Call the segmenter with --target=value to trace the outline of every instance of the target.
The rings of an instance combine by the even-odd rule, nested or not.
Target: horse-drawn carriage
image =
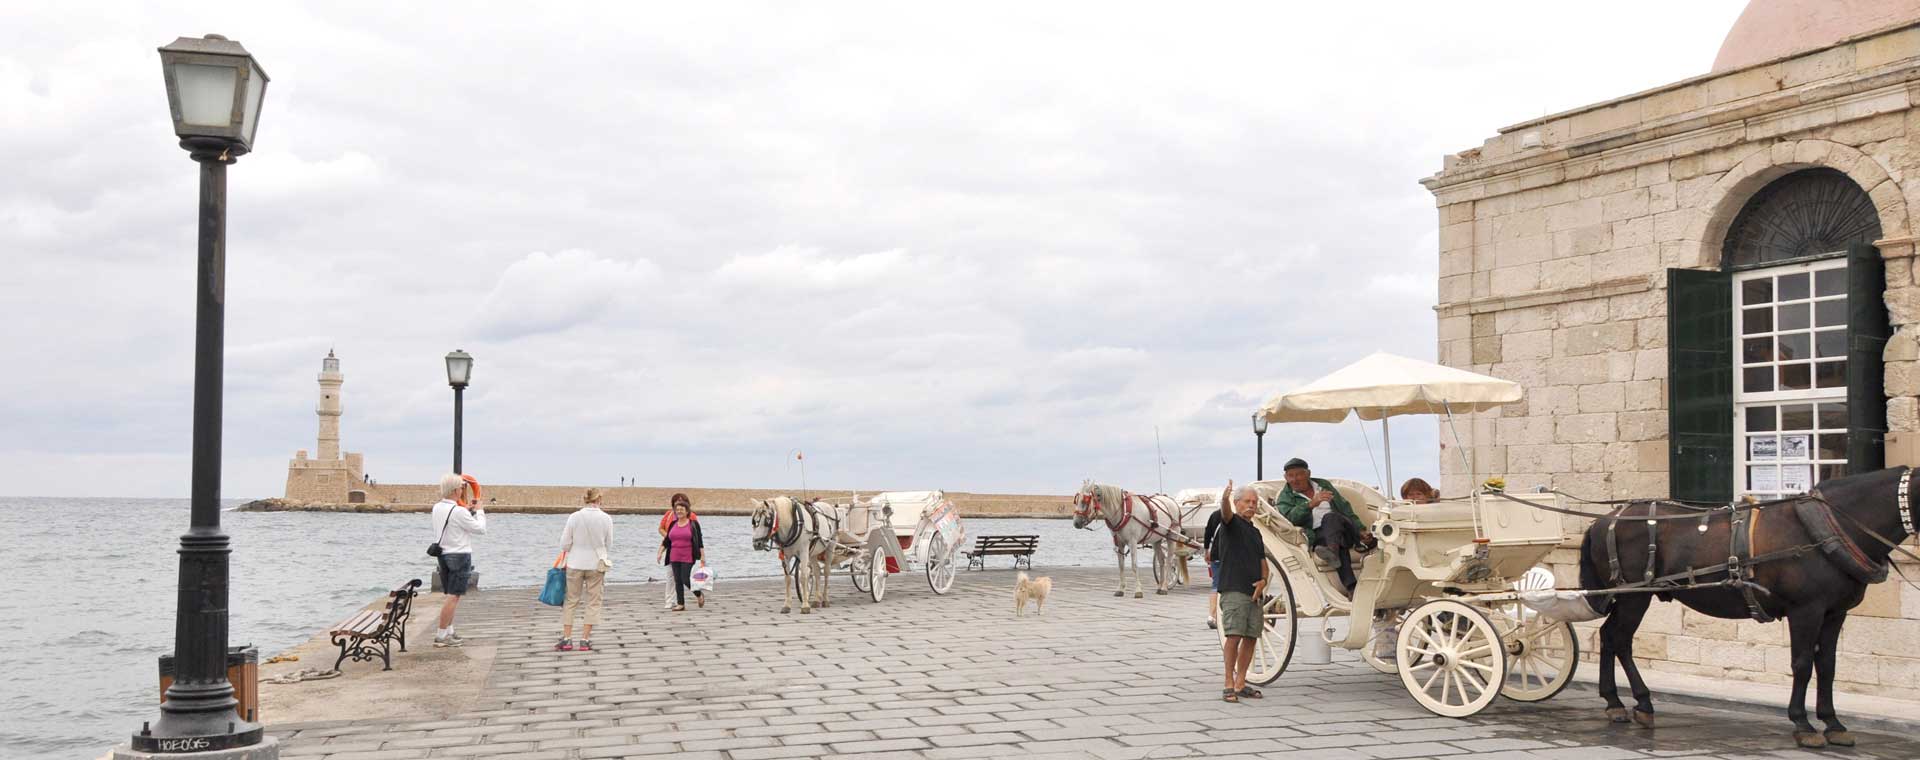
[[[866,500],[856,495],[850,504],[835,504],[824,501],[805,501],[783,496],[757,501],[752,520],[755,549],[781,551],[784,573],[788,577],[788,601],[782,612],[790,611],[792,595],[797,591],[803,615],[813,607],[828,607],[828,582],[834,570],[845,569],[856,588],[878,603],[885,595],[888,575],[905,572],[925,572],[930,589],[942,595],[953,587],[955,557],[965,540],[965,530],[955,507],[942,491],[884,492]]]

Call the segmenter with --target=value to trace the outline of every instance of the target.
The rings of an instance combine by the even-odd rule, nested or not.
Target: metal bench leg
[[[381,647],[381,655],[383,662],[383,671],[389,671],[392,669],[391,662],[391,639],[382,638],[380,641]]]
[[[333,670],[338,671],[341,665],[348,656],[349,649],[348,644],[349,639],[335,639],[333,642],[339,645],[341,651],[339,656],[336,660]]]

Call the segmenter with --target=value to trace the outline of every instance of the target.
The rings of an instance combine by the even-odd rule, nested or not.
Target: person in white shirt
[[[600,617],[605,576],[611,567],[610,548],[613,526],[610,516],[600,509],[601,496],[600,490],[589,488],[584,497],[585,506],[568,517],[560,539],[567,579],[563,616],[562,636],[554,648],[559,651],[592,651],[591,634]],[[571,638],[576,610],[584,607],[582,637],[577,643]]]
[[[442,590],[446,597],[439,614],[438,626],[433,644],[437,647],[458,647],[465,641],[454,633],[454,621],[458,603],[468,589],[472,565],[473,536],[486,534],[485,510],[480,506],[481,486],[471,475],[449,474],[442,478],[440,486],[441,500],[434,505],[431,513],[439,547],[438,566],[442,581]]]

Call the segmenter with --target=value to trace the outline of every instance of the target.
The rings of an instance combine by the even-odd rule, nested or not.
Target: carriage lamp
[[[1268,421],[1264,413],[1257,411],[1252,414],[1253,429],[1256,436],[1256,481],[1264,480],[1263,466],[1264,462],[1263,439],[1268,426]]]
[[[448,382],[454,393],[453,464],[453,472],[462,474],[463,392],[470,382],[473,363],[473,357],[462,350],[457,349],[446,355],[445,360]]]
[[[175,680],[166,688],[158,719],[149,722],[112,756],[145,756],[156,753],[200,753],[246,748],[250,758],[278,757],[277,744],[249,714],[238,713],[235,690],[228,677],[230,539],[221,529],[220,497],[223,407],[226,193],[226,167],[252,148],[268,77],[242,45],[217,34],[196,38],[182,37],[159,49],[171,121],[180,145],[199,166],[196,304],[189,531],[180,538],[173,658]]]

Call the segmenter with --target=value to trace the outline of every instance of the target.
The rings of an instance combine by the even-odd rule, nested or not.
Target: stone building
[[[1920,2],[1754,1],[1728,36],[1710,74],[1513,125],[1473,149],[1445,157],[1441,172],[1423,180],[1439,206],[1439,355],[1443,363],[1521,382],[1527,399],[1461,427],[1465,451],[1445,449],[1443,492],[1462,493],[1473,479],[1502,474],[1516,490],[1544,485],[1589,498],[1670,497],[1719,502],[1803,491],[1824,479],[1910,461],[1910,441],[1920,429],[1920,297],[1911,212],[1920,202]],[[1658,603],[1642,633],[1639,653],[1667,671],[1770,682],[1787,680],[1786,626],[1714,619]],[[1920,683],[1920,592],[1885,582],[1873,587],[1842,635],[1839,673],[1849,691],[1910,698]],[[1571,582],[1571,550],[1555,554],[1563,580]]]
[[[317,456],[310,459],[306,450],[298,450],[289,464],[286,486],[285,498],[296,501],[335,503],[365,502],[366,496],[363,454],[340,451],[341,390],[344,380],[338,360],[331,349],[324,359],[322,371],[318,377],[320,396],[316,411],[318,417]]]

